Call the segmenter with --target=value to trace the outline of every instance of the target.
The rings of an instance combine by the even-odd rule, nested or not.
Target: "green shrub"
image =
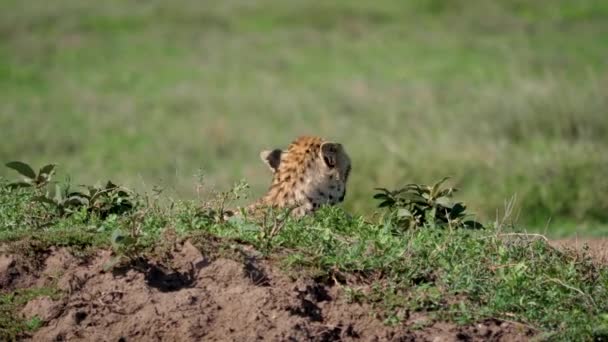
[[[379,208],[389,208],[389,217],[394,219],[402,229],[409,229],[426,226],[457,228],[484,228],[481,224],[475,221],[468,219],[469,215],[465,213],[466,207],[464,203],[452,201],[452,194],[458,190],[450,187],[441,189],[441,185],[449,178],[443,178],[442,180],[432,185],[409,184],[398,190],[390,191],[384,188],[377,188],[380,192],[373,196],[380,201]]]

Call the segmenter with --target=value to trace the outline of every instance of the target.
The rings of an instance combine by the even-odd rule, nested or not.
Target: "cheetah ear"
[[[281,156],[283,152],[283,151],[279,149],[275,149],[273,150],[267,150],[263,151],[260,153],[260,157],[269,167],[273,173],[277,172],[280,164]]]
[[[333,168],[336,166],[338,153],[341,148],[342,148],[341,144],[337,143],[330,142],[326,142],[321,145],[321,154],[324,162],[329,168]]]

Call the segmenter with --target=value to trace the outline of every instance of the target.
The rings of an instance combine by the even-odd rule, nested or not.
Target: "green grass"
[[[201,167],[210,186],[224,188],[245,177],[256,195],[263,193],[271,178],[257,156],[262,149],[283,147],[300,134],[318,134],[344,143],[353,160],[353,172],[345,205],[349,211],[372,213],[368,199],[375,186],[397,187],[409,182],[428,183],[451,174],[465,201],[484,219],[493,219],[506,200],[516,195],[520,222],[530,229],[541,230],[549,223],[549,235],[583,234],[604,235],[608,232],[608,180],[608,103],[605,96],[608,46],[608,6],[602,0],[480,1],[429,0],[335,1],[319,4],[302,1],[232,0],[205,3],[189,0],[138,3],[126,1],[88,2],[59,0],[50,5],[25,1],[3,1],[0,5],[0,122],[2,129],[0,161],[23,160],[39,165],[53,160],[82,183],[110,179],[144,191],[159,183],[181,198],[195,198],[194,176]],[[0,176],[8,176],[7,170],[0,169]]]
[[[8,249],[26,255],[32,255],[51,246],[63,246],[79,252],[100,248],[112,248],[116,257],[105,266],[110,267],[143,257],[150,258],[184,239],[189,239],[206,254],[232,257],[230,251],[244,244],[253,246],[272,262],[278,263],[286,272],[315,279],[340,282],[349,301],[370,303],[373,307],[373,314],[387,324],[400,324],[410,312],[422,312],[429,316],[429,321],[451,321],[461,324],[469,324],[490,318],[518,322],[535,330],[544,340],[585,340],[606,338],[608,329],[608,266],[593,261],[592,256],[585,251],[556,250],[542,237],[514,233],[501,224],[487,223],[485,229],[476,230],[441,227],[430,223],[416,229],[404,229],[395,216],[379,212],[371,219],[347,213],[339,207],[324,207],[314,215],[298,220],[282,219],[257,222],[237,217],[225,222],[214,218],[210,209],[218,210],[218,201],[212,201],[203,206],[197,201],[152,197],[140,197],[134,211],[119,215],[111,215],[103,220],[82,210],[66,217],[58,216],[56,211],[38,202],[32,202],[33,189],[7,190],[5,182],[0,185],[0,239]],[[12,319],[18,308],[27,302],[17,298],[13,292],[0,296],[0,333],[14,337],[29,327],[39,326],[41,322]]]
[[[21,333],[25,331],[34,331],[42,326],[42,321],[39,317],[35,316],[29,319],[26,319],[20,316],[19,312],[29,301],[41,296],[47,296],[53,299],[59,299],[60,295],[60,291],[56,288],[44,287],[36,288],[20,289],[7,293],[0,293],[0,338],[5,341],[9,341],[16,340]]]

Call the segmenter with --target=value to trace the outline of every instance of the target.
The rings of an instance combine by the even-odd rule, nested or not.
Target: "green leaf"
[[[74,206],[83,205],[87,205],[88,201],[86,198],[79,196],[72,196],[68,198],[65,203],[68,205],[76,205]]]
[[[130,197],[130,195],[127,191],[123,190],[119,190],[117,194],[119,197],[128,198]]]
[[[54,164],[49,164],[42,167],[39,172],[40,175],[45,174],[47,175],[47,178],[54,173],[56,165]]]
[[[440,191],[437,195],[437,197],[444,197],[442,196],[450,197],[454,194],[453,193],[457,192],[459,190],[456,188],[448,188]]]
[[[112,182],[111,181],[107,181],[105,188],[105,190],[112,190],[118,188],[118,186]]]
[[[30,179],[34,179],[36,178],[36,174],[32,168],[27,164],[19,161],[14,161],[7,163],[6,166],[18,172],[22,175]]]
[[[22,181],[24,182],[15,182],[8,184],[8,187],[11,189],[22,188],[26,187],[30,187],[34,186],[30,183],[26,181]]]
[[[408,209],[402,208],[397,211],[397,216],[401,218],[408,217],[414,218],[413,217],[413,215]]]
[[[384,188],[374,188],[374,190],[380,191],[384,193],[388,194],[391,192],[388,189]]]
[[[381,202],[378,206],[378,208],[388,207],[393,205],[395,202],[392,200],[388,200]]]
[[[445,208],[446,208],[450,209],[454,207],[454,203],[447,197],[444,196],[442,197],[437,198],[435,202]]]
[[[451,177],[444,177],[443,179],[433,185],[430,195],[433,197],[437,196],[438,191],[441,185]]]
[[[411,183],[406,185],[401,189],[398,191],[412,190],[416,190],[420,191],[421,190],[421,186],[417,184],[413,183]]]
[[[427,201],[424,197],[414,193],[407,193],[402,195],[399,197],[407,202],[417,203],[421,203],[422,204],[427,203]]]
[[[67,197],[80,197],[88,200],[89,198],[90,197],[86,194],[78,191],[72,191],[67,194]]]
[[[388,197],[388,195],[383,193],[378,193],[373,196],[374,199],[387,199]]]
[[[455,203],[450,212],[450,217],[453,218],[457,218],[463,214],[466,209],[466,206],[463,204],[459,202],[457,203]]]

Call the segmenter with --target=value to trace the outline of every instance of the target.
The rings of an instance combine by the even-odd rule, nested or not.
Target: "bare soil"
[[[137,260],[127,266],[104,272],[104,265],[111,257],[111,252],[102,250],[83,258],[74,256],[67,249],[53,249],[42,252],[34,260],[15,254],[0,255],[0,288],[4,291],[28,287],[55,286],[61,289],[63,294],[60,299],[54,300],[48,297],[39,297],[30,301],[20,312],[26,318],[37,316],[44,321],[43,327],[21,339],[31,341],[306,341],[526,341],[533,337],[534,331],[518,323],[490,320],[467,326],[434,321],[423,313],[411,312],[405,314],[405,322],[395,326],[385,325],[371,305],[348,302],[344,287],[338,283],[312,279],[304,275],[289,275],[280,269],[279,263],[264,258],[246,247],[241,248],[242,258],[207,257],[189,242],[183,242],[168,253],[170,263],[151,260]]]
[[[551,242],[553,246],[560,248],[567,248],[580,250],[583,249],[588,249],[589,255],[593,257],[597,262],[604,263],[608,263],[608,238],[598,238],[594,239],[590,238],[568,238],[566,239],[561,239],[555,240]]]

